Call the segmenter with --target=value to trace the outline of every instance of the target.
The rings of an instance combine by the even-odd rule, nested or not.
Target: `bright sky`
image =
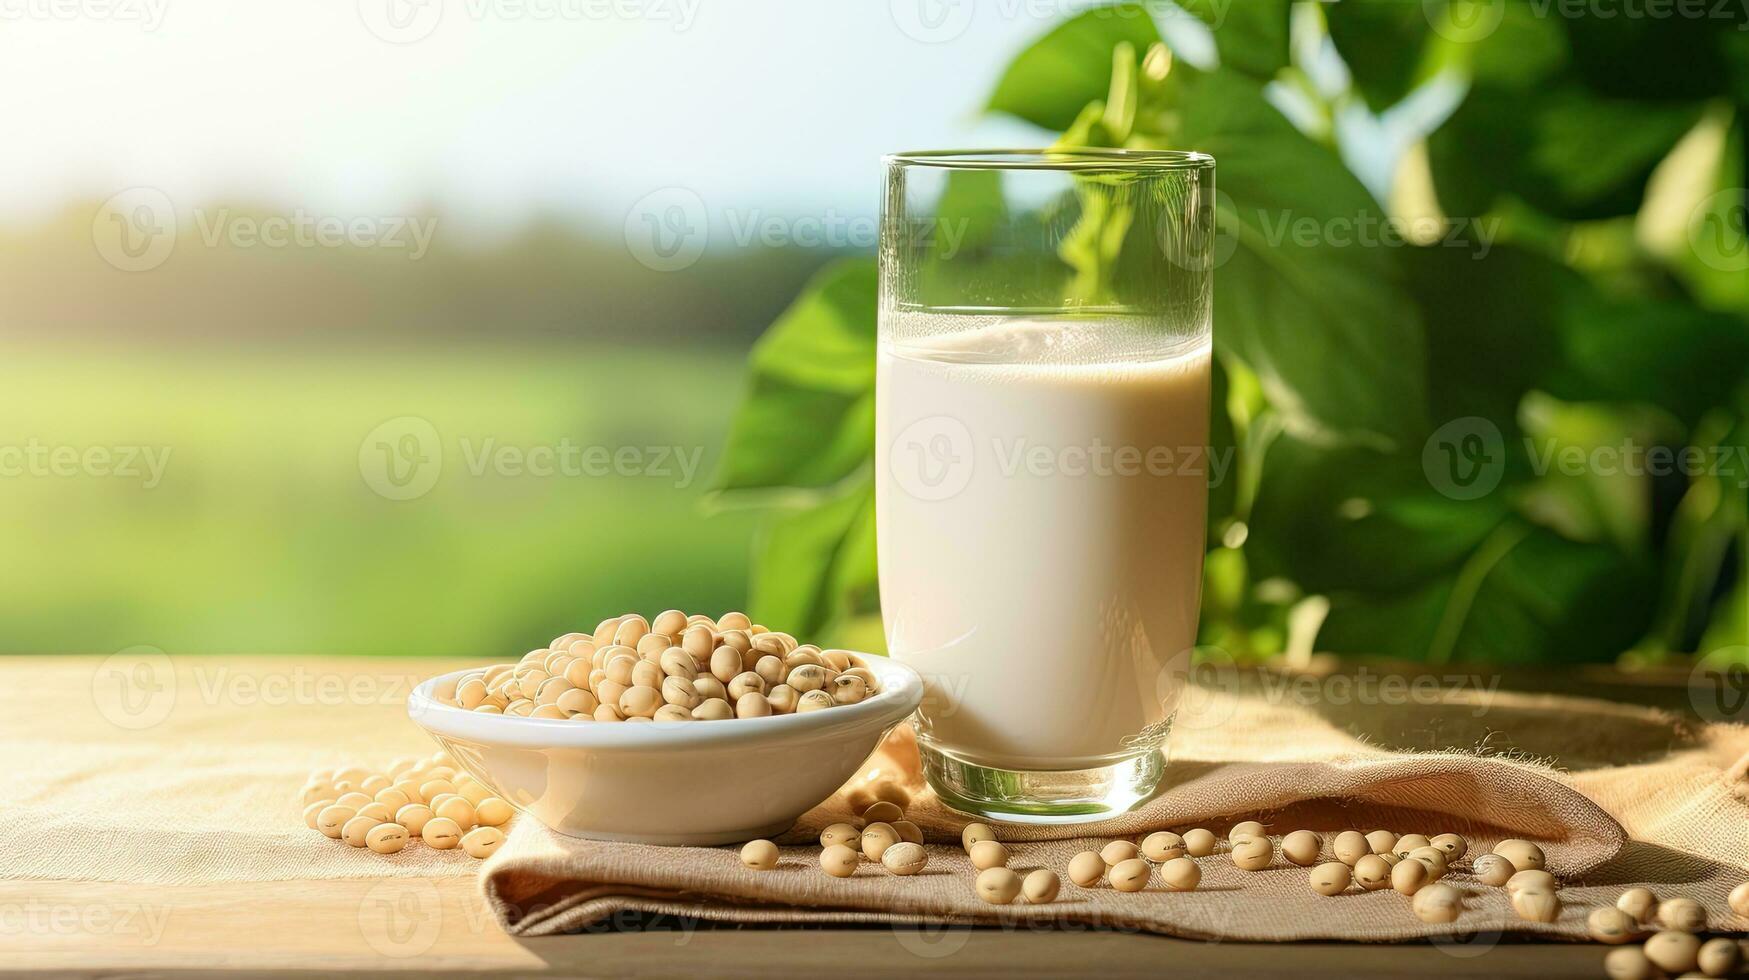
[[[350,216],[395,213],[430,202],[469,220],[514,224],[538,208],[619,221],[632,203],[655,188],[691,187],[712,207],[874,213],[879,185],[878,156],[897,149],[1035,144],[1040,137],[1023,124],[979,119],[976,111],[1003,64],[1027,41],[1082,5],[1070,0],[121,0],[0,0],[0,89],[9,92],[5,151],[0,153],[0,220],[38,217],[75,198],[93,199],[139,184],[161,188],[178,204],[245,199]]]

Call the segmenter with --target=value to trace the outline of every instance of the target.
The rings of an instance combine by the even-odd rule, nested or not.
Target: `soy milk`
[[[1195,639],[1206,528],[1210,359],[1207,337],[1177,338],[1125,319],[1032,319],[887,313],[898,320],[877,356],[877,503],[881,594],[890,652],[923,673],[931,688],[921,711],[920,734],[935,747],[973,763],[1007,769],[1083,769],[1106,765],[1161,741],[1179,698]]]

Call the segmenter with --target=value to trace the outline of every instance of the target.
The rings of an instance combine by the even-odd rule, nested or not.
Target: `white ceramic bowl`
[[[469,671],[459,671],[426,680],[408,697],[409,718],[433,736],[460,765],[510,803],[562,834],[593,839],[679,845],[711,845],[774,836],[831,794],[859,770],[887,732],[911,714],[923,696],[922,680],[912,669],[884,656],[861,656],[879,680],[880,693],[857,704],[799,714],[715,721],[611,723],[525,718],[473,712],[439,702],[433,694],[439,684]]]

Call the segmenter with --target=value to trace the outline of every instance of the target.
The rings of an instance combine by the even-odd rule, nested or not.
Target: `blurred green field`
[[[714,613],[743,604],[755,516],[744,511],[707,515],[702,500],[740,384],[741,355],[733,350],[558,346],[454,347],[433,343],[326,349],[76,349],[39,342],[0,352],[0,583],[0,651],[11,653],[105,653],[141,643],[177,652],[511,655],[625,609],[656,611],[667,604]],[[543,476],[474,465],[481,446],[552,447],[567,439],[580,447],[678,447],[700,461],[689,482],[671,457],[662,474]],[[360,443],[384,420],[408,416],[429,420],[442,448],[440,476],[424,496],[397,502],[374,492],[361,470]],[[54,447],[167,447],[162,482],[148,489],[146,476],[99,475],[82,463],[75,475],[56,475],[46,454]]]

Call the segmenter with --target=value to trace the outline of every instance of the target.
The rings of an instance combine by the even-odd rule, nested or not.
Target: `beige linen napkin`
[[[485,869],[485,894],[509,932],[527,936],[573,931],[625,910],[740,922],[886,922],[902,934],[922,923],[993,924],[1014,928],[1077,925],[1240,940],[1346,939],[1378,941],[1434,936],[1443,942],[1487,946],[1507,932],[1582,938],[1586,915],[1633,883],[1646,883],[1663,896],[1688,895],[1708,904],[1718,929],[1743,929],[1723,900],[1749,860],[1749,810],[1737,795],[1749,734],[1742,726],[1688,726],[1661,712],[1589,701],[1447,689],[1430,702],[1391,707],[1245,694],[1212,694],[1201,724],[1179,725],[1163,790],[1144,807],[1115,819],[1072,828],[1002,826],[1017,871],[1045,867],[1062,874],[1074,853],[1154,830],[1206,826],[1222,834],[1236,820],[1261,819],[1277,834],[1304,827],[1330,835],[1342,829],[1465,834],[1474,857],[1505,836],[1536,839],[1566,884],[1559,921],[1546,925],[1517,919],[1500,890],[1475,883],[1465,859],[1447,880],[1465,892],[1465,912],[1454,925],[1431,925],[1414,918],[1406,898],[1390,890],[1323,897],[1309,889],[1306,870],[1282,863],[1265,872],[1241,872],[1223,854],[1201,859],[1202,884],[1194,893],[1168,893],[1157,882],[1136,895],[1064,884],[1058,901],[1044,906],[983,904],[972,891],[974,872],[957,843],[965,818],[947,809],[921,785],[909,728],[898,730],[868,769],[906,784],[914,796],[906,814],[926,832],[930,861],[923,875],[897,879],[869,862],[846,880],[819,871],[817,835],[822,826],[851,816],[858,781],[805,816],[784,838],[779,867],[763,874],[744,868],[735,848],[676,848],[600,843],[560,836],[525,818]]]

